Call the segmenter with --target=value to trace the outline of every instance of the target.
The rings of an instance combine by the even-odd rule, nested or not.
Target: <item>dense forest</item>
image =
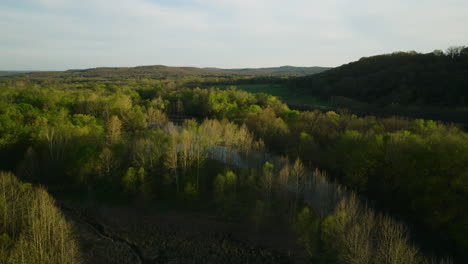
[[[219,70],[179,70],[169,73],[165,69],[140,67],[126,70],[107,68],[61,72],[22,74],[0,78],[0,168],[5,171],[0,178],[0,247],[3,263],[111,263],[117,259],[123,263],[284,263],[302,262],[313,263],[447,263],[466,260],[468,245],[468,134],[458,127],[428,120],[393,117],[357,116],[345,111],[293,111],[278,98],[264,93],[251,93],[230,87],[223,89],[205,86],[210,83],[250,81],[250,76],[213,74]],[[128,220],[111,209],[115,204],[164,214],[169,209],[188,213],[195,223],[196,215],[214,215],[223,222],[237,223],[243,231],[257,237],[258,246],[253,246],[237,237],[219,238],[218,234],[201,236],[174,227],[174,220],[168,221],[171,227],[163,228],[142,221],[150,216]],[[454,72],[461,75],[464,56],[395,54],[378,58],[400,65],[413,58],[451,64],[450,60],[456,60]],[[369,58],[356,63],[296,81],[297,87],[353,70],[356,65],[380,61]],[[355,99],[389,98],[384,90],[368,90],[361,86],[346,90]],[[420,90],[401,102],[432,103],[438,90]],[[278,247],[262,244],[262,239],[277,234],[293,234],[294,242],[284,242]],[[114,243],[114,248],[91,242],[87,229]],[[461,87],[466,78],[449,80],[454,93],[464,93]],[[91,203],[113,216],[98,215],[83,207]],[[34,247],[38,255],[30,254],[31,262],[24,261],[24,248]],[[444,99],[456,105],[466,104],[462,96]],[[392,70],[404,75],[416,72],[410,68],[407,72],[396,66]],[[319,85],[329,91],[340,91],[341,86]],[[309,92],[322,93],[312,84]],[[354,83],[345,77],[342,83]],[[415,82],[416,74],[407,83]],[[217,230],[217,223],[209,228]],[[289,248],[297,242],[298,248]],[[57,201],[47,194],[47,189]]]
[[[341,66],[320,74],[293,79],[290,83],[290,88],[321,96],[341,96],[360,101],[374,103],[382,105],[427,105],[449,107],[468,107],[468,92],[466,88],[468,84],[468,47],[449,48],[446,53],[440,51],[424,54],[413,52],[396,52],[391,54],[362,58],[358,61]]]
[[[283,82],[288,91],[296,97],[313,96],[321,99],[325,104],[335,108],[347,108],[356,113],[384,116],[401,115],[416,118],[435,119],[467,125],[468,88],[468,47],[451,47],[445,52],[438,50],[431,53],[424,54],[413,52],[396,52],[389,54],[361,58],[360,60],[314,75],[295,78],[289,78]],[[301,108],[309,109],[311,103],[304,102]]]

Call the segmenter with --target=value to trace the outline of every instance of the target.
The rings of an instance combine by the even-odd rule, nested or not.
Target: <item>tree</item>
[[[136,193],[138,181],[138,177],[137,173],[133,167],[129,167],[126,172],[122,178],[122,186],[125,192],[131,194],[132,194]]]
[[[56,127],[47,125],[45,128],[44,135],[47,145],[51,161],[59,161],[63,160],[66,153],[66,149],[69,138],[66,133],[63,129]]]
[[[463,56],[468,56],[468,46],[464,46],[464,48],[460,51],[460,55]]]
[[[100,176],[108,180],[113,173],[116,167],[116,160],[112,151],[112,150],[107,147],[105,147],[101,152],[99,155],[98,168]]]
[[[184,112],[184,105],[182,101],[183,100],[178,99],[176,103],[175,109],[176,113],[181,114]]]
[[[133,167],[128,168],[121,181],[123,189],[126,193],[131,195],[138,194],[147,197],[151,193],[151,189],[147,182],[145,170],[142,166],[138,170]]]
[[[150,109],[158,110],[163,111],[161,110],[165,110],[166,107],[169,102],[164,100],[163,100],[161,96],[158,96],[158,97],[151,100],[150,105]]]
[[[137,173],[138,180],[139,184],[138,190],[140,195],[144,197],[142,198],[149,198],[150,195],[152,191],[152,189],[146,173],[144,168],[142,167],[140,167]]]
[[[149,127],[152,128],[157,127],[161,127],[168,122],[168,119],[165,113],[158,109],[152,107],[148,109],[147,114],[147,122]]]
[[[195,138],[194,134],[187,130],[183,130],[179,135],[180,145],[180,156],[179,160],[180,166],[184,171],[193,165],[193,164],[195,160],[195,150],[194,152],[195,144]]]
[[[265,195],[266,200],[267,202],[271,202],[271,198],[273,190],[273,173],[274,165],[269,162],[265,162],[262,169],[262,185]]]
[[[170,170],[170,171],[173,175],[176,183],[176,191],[179,192],[179,180],[177,171],[178,165],[178,160],[177,143],[175,139],[176,135],[172,134],[168,144],[168,147],[165,154],[164,160],[164,164],[166,168]]]
[[[452,59],[461,55],[465,48],[464,46],[452,46],[448,48],[447,47],[446,53],[448,56],[452,58]]]
[[[197,187],[193,184],[189,182],[187,182],[184,188],[184,195],[186,200],[189,201],[193,201],[197,199],[198,197],[198,192]]]
[[[224,214],[227,214],[234,209],[234,204],[236,203],[237,185],[237,177],[235,173],[231,171],[228,171],[224,174],[218,174],[216,178],[214,184],[214,190],[216,197],[217,201],[222,205]]]
[[[435,49],[432,53],[437,56],[444,56],[445,55],[443,51],[438,49],[436,51]]]
[[[280,200],[283,201],[287,201],[287,197],[289,190],[289,186],[291,170],[290,165],[288,159],[286,159],[287,161],[286,163],[280,171],[279,173],[278,180],[278,192],[280,195]]]
[[[162,157],[164,152],[164,148],[166,147],[168,138],[162,131],[158,130],[156,131],[152,130],[137,134],[135,141],[133,142],[132,151],[132,159],[134,164],[139,167],[143,167],[149,169],[153,169],[157,167]]]
[[[315,257],[319,250],[319,242],[318,231],[320,222],[318,218],[313,216],[311,211],[308,207],[304,207],[297,215],[294,223],[294,227],[295,231],[298,235],[299,241],[303,243],[306,250],[310,257]]]
[[[295,214],[296,210],[301,198],[303,197],[303,192],[305,187],[306,179],[306,171],[302,163],[299,158],[297,158],[290,172],[290,175],[292,179],[294,188],[295,195],[295,199],[293,209],[293,215]]]
[[[197,181],[196,185],[198,189],[199,187],[200,169],[203,164],[207,158],[208,154],[208,144],[209,140],[205,136],[201,134],[199,129],[197,129],[197,134],[196,138],[197,138],[195,146],[195,154],[194,152],[196,162],[197,170]]]
[[[32,180],[30,179],[35,179],[39,172],[38,156],[34,149],[31,147],[29,147],[26,152],[24,159],[21,163],[18,174],[20,178]]]
[[[60,210],[55,206],[55,202],[51,196],[42,188],[36,188],[29,184],[19,182],[13,174],[0,172],[0,235],[0,263],[37,263],[66,264],[77,264],[81,263],[81,259],[77,242],[76,242],[70,225],[63,216]]]
[[[108,121],[106,127],[107,132],[106,139],[106,143],[112,145],[120,142],[122,138],[122,123],[118,117],[114,115]]]

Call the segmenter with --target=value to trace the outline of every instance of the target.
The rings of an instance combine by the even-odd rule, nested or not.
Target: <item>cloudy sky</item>
[[[107,66],[129,66],[161,64],[175,66],[219,67],[229,68],[244,67],[262,67],[286,65],[307,66],[337,66],[366,56],[395,51],[410,51],[429,52],[435,49],[444,49],[453,45],[468,45],[468,1],[463,0],[260,0],[0,0],[0,70],[58,70]]]

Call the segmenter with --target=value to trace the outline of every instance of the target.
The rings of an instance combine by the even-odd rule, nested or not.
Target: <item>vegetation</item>
[[[81,263],[80,257],[77,244],[72,234],[72,230],[70,225],[65,219],[59,209],[55,206],[54,201],[43,188],[32,187],[32,185],[18,181],[14,175],[2,172],[0,175],[0,234],[0,263]]]
[[[25,73],[24,71],[0,71],[0,76],[5,76],[12,75],[16,74]]]
[[[118,79],[138,78],[163,79],[168,77],[175,78],[200,77],[207,78],[215,77],[216,78],[231,78],[236,77],[242,79],[256,77],[265,78],[265,76],[274,76],[278,77],[293,76],[302,76],[315,74],[329,69],[325,67],[297,67],[287,66],[272,68],[246,69],[230,69],[208,68],[184,67],[172,67],[161,65],[155,65],[153,66],[142,66],[130,68],[126,67],[116,68],[105,67],[81,70],[70,70],[62,72],[58,71],[42,72],[0,72],[0,76],[19,74],[18,77],[39,78],[79,78]]]
[[[313,263],[426,263],[450,263],[449,259],[437,261],[433,259],[423,257],[418,249],[412,245],[405,226],[384,215],[377,214],[372,210],[366,207],[362,207],[354,195],[341,201],[332,213],[324,218],[314,215],[306,206],[297,216],[295,227],[299,235],[312,259]]]
[[[56,193],[76,191],[84,194],[90,199],[145,205],[149,201],[183,204],[184,208],[208,210],[229,221],[249,222],[258,233],[277,217],[294,227],[311,261],[322,263],[430,263],[428,252],[463,259],[468,246],[468,231],[465,213],[468,207],[468,134],[454,126],[421,119],[359,117],[345,112],[293,111],[275,96],[229,88],[197,88],[197,84],[208,86],[225,82],[254,82],[260,80],[248,77],[209,75],[220,70],[181,69],[169,73],[161,70],[159,77],[154,77],[153,66],[133,69],[107,69],[16,75],[0,79],[0,168],[15,172],[22,180],[46,185]],[[67,235],[53,242],[69,246],[68,254],[75,254],[76,250],[68,226],[54,206],[49,218],[36,216],[34,226],[50,226],[47,221],[56,221],[54,229],[40,229]],[[43,190],[37,190],[31,207],[40,202],[49,206],[52,202]],[[6,230],[2,241],[21,241],[21,234]],[[411,225],[410,229],[386,214],[398,216]],[[244,248],[233,246],[234,250],[241,250],[240,260],[245,261]],[[328,171],[333,177],[325,177],[315,166]],[[420,250],[413,242],[429,241]],[[2,174],[2,179],[14,179],[8,174]],[[8,205],[14,198],[4,198]],[[356,192],[367,197],[358,199]],[[457,55],[450,59],[460,59],[462,55]],[[2,247],[12,251],[16,247]]]
[[[467,107],[468,95],[466,91],[467,81],[466,77],[468,61],[468,48],[462,47],[460,48],[451,48],[445,53],[438,51],[426,54],[420,54],[413,52],[398,52],[386,55],[381,55],[367,58],[363,58],[358,61],[315,75],[290,80],[291,89],[300,90],[307,94],[326,96],[341,96],[364,102],[370,102],[385,105],[397,104],[404,105],[414,104],[419,105],[434,105],[448,107]]]
[[[466,119],[467,112],[466,75],[467,58],[466,46],[450,47],[445,53],[439,50],[426,54],[421,54],[414,52],[396,52],[389,54],[363,58],[358,61],[312,75],[295,77],[291,76],[257,76],[253,78],[226,78],[205,82],[206,86],[213,86],[221,88],[235,86],[239,89],[257,93],[266,93],[278,96],[292,108],[302,110],[331,110],[348,109],[359,115],[373,115],[386,117],[395,115],[452,122],[468,126]]]
[[[222,89],[227,89],[233,86],[237,89],[246,91],[252,93],[264,93],[272,95],[279,98],[290,106],[297,108],[302,108],[306,105],[317,108],[326,107],[332,103],[322,99],[315,96],[310,95],[306,95],[295,93],[288,89],[284,84],[280,83],[269,83],[263,84],[259,83],[247,84],[234,84],[234,85],[230,84],[220,85],[215,85],[215,87]]]
[[[467,125],[466,120],[468,101],[467,84],[468,47],[450,47],[445,53],[439,50],[426,54],[421,54],[414,52],[397,52],[389,54],[363,58],[357,61],[314,75],[287,79],[285,84],[293,94],[323,98],[334,108],[347,108],[357,113],[366,114],[371,113],[385,116],[394,115],[400,115],[421,118],[441,120]]]

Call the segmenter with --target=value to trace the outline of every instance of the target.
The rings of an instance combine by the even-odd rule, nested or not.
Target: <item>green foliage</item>
[[[126,172],[122,178],[122,185],[123,189],[126,193],[131,194],[141,193],[147,196],[150,192],[150,188],[147,184],[145,169],[141,166],[137,171],[135,168],[131,167],[129,168],[128,168]]]
[[[307,133],[305,132],[301,132],[300,135],[300,141],[306,143],[306,144],[311,142],[312,140],[313,142],[313,137]]]
[[[195,185],[189,182],[185,184],[184,191],[184,196],[186,200],[190,202],[190,201],[194,201],[198,199],[198,191]]]
[[[237,181],[237,177],[235,173],[231,171],[228,171],[224,174],[218,174],[215,180],[215,187],[216,193],[221,196],[232,194],[235,194],[236,190]]]
[[[2,169],[17,170],[20,177],[35,182],[62,188],[88,187],[114,194],[124,192],[133,197],[141,196],[162,198],[186,197],[211,197],[212,191],[217,202],[226,212],[244,200],[243,194],[254,202],[259,199],[252,194],[260,184],[269,194],[261,198],[268,208],[276,179],[275,170],[268,165],[248,175],[238,177],[231,171],[219,174],[226,166],[255,166],[259,164],[237,164],[226,148],[235,151],[243,158],[266,146],[271,153],[280,154],[329,170],[334,179],[376,201],[377,205],[421,227],[442,243],[462,254],[468,247],[468,232],[464,214],[467,210],[468,154],[468,134],[455,127],[428,120],[411,120],[400,118],[359,117],[343,112],[301,112],[290,109],[276,97],[263,93],[250,93],[243,90],[280,89],[277,85],[245,86],[200,89],[192,87],[238,83],[254,85],[267,81],[279,83],[288,81],[221,76],[203,71],[144,67],[147,73],[137,73],[135,69],[98,69],[82,72],[73,71],[60,74],[79,76],[68,79],[54,73],[41,73],[0,79],[0,163]],[[405,103],[427,104],[439,99],[463,106],[463,95],[456,84],[463,84],[463,78],[455,80],[448,78],[443,95],[432,84],[423,89],[414,83],[422,78],[414,75],[411,65],[395,74],[388,82],[376,88],[373,80],[386,79],[386,72],[374,74],[379,59],[387,63],[417,59],[431,59],[453,65],[457,75],[464,59],[460,57],[449,58],[445,55],[394,54],[383,58],[372,58],[319,75],[310,87],[315,96],[338,95],[385,105],[390,100]],[[283,172],[279,183],[296,189],[295,206],[301,206],[301,195],[307,180],[304,166],[300,163]],[[314,224],[309,233],[320,232],[319,236],[309,236],[310,251],[315,251],[327,242],[327,236],[334,233],[335,216],[320,225]],[[166,72],[173,78],[148,79],[156,71]],[[322,85],[327,79],[343,76],[349,79]],[[191,118],[197,118],[178,126],[170,123]],[[200,74],[205,78],[179,75],[188,72]],[[308,84],[309,78],[290,81]],[[395,92],[387,87],[398,85],[405,81]],[[373,74],[354,74],[362,70]],[[205,118],[226,119],[198,121]],[[297,91],[304,88],[298,84]],[[226,164],[214,166],[216,162]]]
[[[214,186],[214,190],[216,197],[217,202],[222,206],[223,213],[227,215],[234,211],[237,201],[237,177],[235,173],[231,171],[227,171],[223,174],[218,174],[215,179]]]
[[[373,264],[388,263],[411,263],[415,264],[436,263],[434,259],[425,258],[411,243],[405,227],[401,224],[386,216],[374,212],[370,209],[359,204],[355,196],[351,195],[339,202],[332,213],[322,218],[314,216],[308,208],[304,208],[296,217],[295,228],[300,240],[304,245],[313,263]]]
[[[124,190],[129,193],[133,193],[136,191],[138,179],[134,168],[133,167],[129,167],[122,179],[122,185]]]
[[[468,56],[454,50],[453,54],[460,54],[460,56],[435,54],[431,53],[425,54],[397,53],[364,58],[356,62],[351,63],[314,75],[292,79],[287,86],[294,91],[307,95],[330,97],[335,96],[341,96],[370,103],[379,103],[383,105],[406,105],[415,104],[428,106],[433,105],[453,107],[455,105],[467,107],[468,95],[466,91],[467,82],[465,70],[468,64]]]
[[[265,162],[262,168],[262,175],[261,182],[262,188],[265,194],[265,199],[269,202],[271,201],[272,191],[273,193],[274,177],[273,172],[274,166],[273,164],[269,162]]]
[[[316,256],[318,256],[324,252],[321,252],[320,243],[321,240],[319,232],[320,224],[320,218],[313,216],[312,212],[308,207],[304,207],[297,215],[294,224],[294,228],[298,236],[299,241],[303,244],[310,257],[316,260],[320,259]]]

